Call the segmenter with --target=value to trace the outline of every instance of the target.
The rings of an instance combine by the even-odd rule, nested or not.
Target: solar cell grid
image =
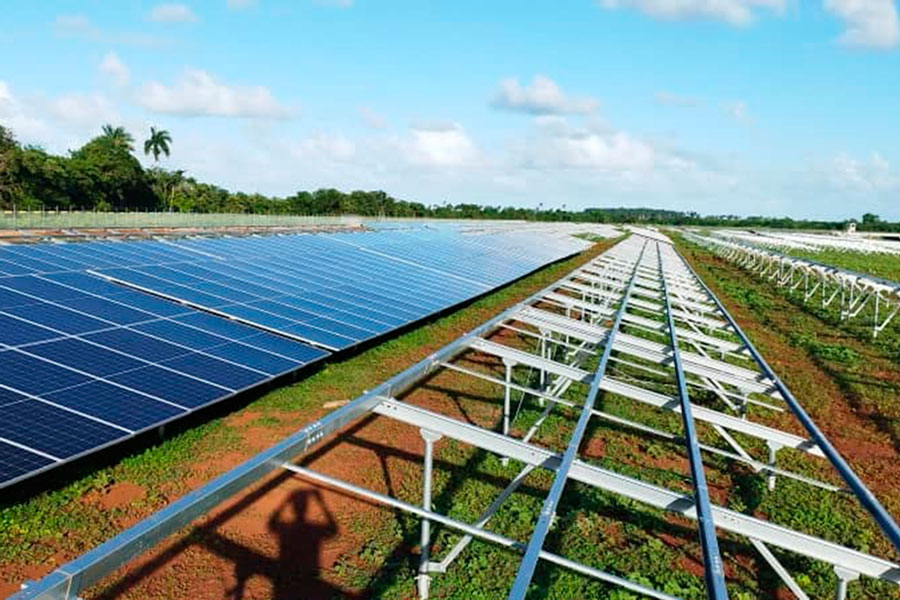
[[[26,399],[0,407],[0,437],[44,453],[59,459],[69,458],[98,448],[127,436],[127,431],[34,399]],[[27,423],[28,427],[22,427],[22,423]]]
[[[0,422],[0,485],[144,430],[327,356],[328,351],[265,332],[269,330],[313,342],[322,348],[339,349],[366,341],[480,294],[545,262],[580,249],[579,243],[560,249],[522,249],[520,239],[511,243],[466,241],[452,229],[438,234],[419,231],[397,240],[394,232],[329,235],[285,235],[126,242],[120,241],[0,247]]]
[[[38,471],[56,462],[52,459],[22,448],[0,438],[0,481],[12,480]]]

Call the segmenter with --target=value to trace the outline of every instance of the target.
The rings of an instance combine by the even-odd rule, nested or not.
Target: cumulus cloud
[[[900,191],[900,170],[893,168],[887,160],[879,153],[875,151],[868,161],[856,159],[845,152],[833,158],[827,168],[827,172],[832,183],[840,188],[844,189],[867,192],[891,192]]]
[[[879,49],[888,49],[896,47],[900,42],[900,21],[894,0],[824,0],[825,10],[843,20],[846,26],[845,30],[839,38],[840,43],[850,46],[865,47]]]
[[[50,114],[58,120],[85,129],[95,129],[108,122],[118,122],[120,118],[119,112],[111,101],[103,95],[98,93],[86,94],[72,93],[60,96],[50,101],[47,107]]]
[[[197,17],[187,5],[178,3],[171,3],[169,4],[160,4],[153,7],[147,17],[151,21],[165,23],[184,23],[197,21]]]
[[[319,133],[302,140],[293,147],[294,154],[299,158],[306,159],[310,158],[344,162],[353,160],[357,154],[357,148],[355,142],[339,134],[325,134]]]
[[[358,109],[358,114],[366,126],[373,129],[385,129],[387,126],[387,121],[385,117],[367,106],[360,106]]]
[[[473,163],[478,156],[479,152],[474,142],[458,123],[416,123],[411,127],[408,139],[404,139],[400,143],[403,152],[408,161],[415,165],[433,167],[458,167]]]
[[[108,77],[119,86],[126,86],[130,78],[130,70],[121,60],[115,52],[109,52],[104,57],[98,67],[99,71]]]
[[[532,78],[531,85],[522,85],[517,78],[509,78],[501,81],[491,103],[495,108],[538,115],[559,114],[589,114],[596,111],[599,107],[599,103],[596,99],[588,97],[572,97],[563,92],[559,85],[547,76],[538,75]]]
[[[651,17],[666,20],[679,20],[704,19],[722,21],[735,26],[745,26],[756,20],[759,9],[766,9],[781,12],[785,6],[785,0],[599,0],[599,5],[609,10],[624,8],[635,9]]]
[[[102,125],[109,122],[118,124],[122,122],[122,117],[115,103],[102,93],[70,93],[51,98],[40,96],[23,96],[16,93],[7,83],[0,81],[0,123],[12,129],[18,139],[24,143],[41,145],[51,151],[59,153],[81,145],[91,137],[98,134]]]
[[[656,161],[656,151],[652,145],[627,133],[598,126],[573,126],[563,117],[545,117],[535,120],[535,131],[531,136],[514,143],[512,149],[514,161],[522,167],[548,169],[556,168],[607,171],[639,171],[652,169]]]
[[[264,118],[287,118],[295,112],[289,107],[276,100],[269,89],[263,86],[230,86],[219,82],[205,71],[196,69],[187,69],[182,76],[175,84],[170,86],[154,81],[146,83],[142,86],[138,101],[144,108],[153,112],[185,116],[210,116]]]

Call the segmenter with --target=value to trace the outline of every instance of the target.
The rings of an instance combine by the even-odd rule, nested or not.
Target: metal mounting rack
[[[774,488],[780,476],[832,491],[845,490],[869,512],[896,549],[900,549],[900,529],[871,492],[862,483],[759,354],[729,314],[663,235],[640,229],[598,258],[468,333],[408,369],[193,492],[20,592],[15,598],[68,599],[271,471],[285,468],[302,478],[414,514],[422,519],[420,560],[417,580],[419,595],[427,599],[433,575],[445,572],[475,537],[524,554],[508,598],[523,599],[541,560],[649,597],[669,600],[676,597],[617,574],[577,562],[545,549],[545,541],[567,482],[574,481],[698,521],[708,598],[727,599],[723,560],[718,550],[717,533],[746,538],[798,599],[809,597],[771,550],[775,548],[832,565],[836,576],[836,599],[844,600],[849,582],[863,576],[900,584],[900,565],[763,519],[720,507],[710,501],[702,459],[705,453],[747,465]],[[329,436],[370,412],[419,428],[424,446],[422,505],[417,505],[299,466],[295,460]],[[521,467],[491,505],[475,522],[462,522],[432,509],[432,476],[435,447],[444,437],[490,452]],[[693,493],[671,490],[591,463],[580,451],[589,420],[595,418],[663,439],[682,440],[689,459]],[[502,417],[495,427],[475,425],[401,400],[404,394],[441,369],[495,383],[503,392]],[[537,468],[553,472],[553,481],[528,542],[521,542],[491,531],[485,526],[502,505]],[[681,415],[683,431],[668,432],[601,410],[596,402],[601,394]],[[539,428],[558,405],[575,409],[579,416],[563,450],[544,447],[532,441]],[[820,481],[777,465],[779,452],[814,461],[829,460],[847,488]],[[514,391],[536,403],[543,411],[522,438],[512,437]],[[791,413],[808,435],[801,436],[752,420],[751,410]],[[437,561],[431,555],[431,524],[439,524],[463,534]],[[503,363],[503,375],[460,364],[462,356],[489,356]],[[513,376],[524,369],[538,374],[522,384]],[[768,449],[765,457],[754,456],[752,445]],[[497,336],[504,329],[517,336]]]
[[[868,307],[872,323],[872,336],[877,337],[900,311],[900,284],[876,277],[841,269],[813,261],[787,256],[774,251],[754,247],[746,244],[700,235],[685,230],[682,234],[689,240],[713,251],[720,256],[791,292],[801,292],[804,302],[816,299],[823,309],[832,306],[837,306],[841,321],[857,317]]]

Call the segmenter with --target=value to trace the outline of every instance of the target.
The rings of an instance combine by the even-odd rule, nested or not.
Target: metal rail
[[[840,320],[847,320],[859,316],[868,306],[872,321],[872,334],[874,338],[889,325],[900,312],[900,283],[810,260],[785,255],[775,251],[756,247],[748,243],[727,240],[709,236],[702,236],[685,230],[682,235],[687,239],[706,248],[790,292],[800,292],[805,303],[817,297],[823,309],[833,305],[838,307]]]
[[[742,342],[760,369],[774,384],[791,411],[818,446],[862,505],[867,510],[898,552],[900,552],[900,528],[896,522],[831,443],[782,381],[768,364],[720,301],[696,273],[691,265],[681,257],[710,299],[714,302],[737,336],[741,338]]]
[[[704,564],[704,574],[708,598],[715,600],[726,600],[728,596],[724,573],[724,567],[720,553],[717,539],[700,447],[684,373],[672,311],[666,273],[663,263],[659,242],[656,242],[657,261],[664,299],[666,321],[668,325],[669,341],[677,385],[684,431],[684,440],[688,455]]]
[[[525,597],[553,519],[561,496],[568,480],[570,469],[578,453],[600,389],[599,385],[606,373],[614,342],[633,290],[635,280],[647,245],[646,241],[642,247],[632,270],[629,282],[621,299],[613,326],[609,329],[604,345],[604,349],[578,420],[548,494],[545,499],[538,521],[534,529],[508,597],[511,600],[520,600]]]

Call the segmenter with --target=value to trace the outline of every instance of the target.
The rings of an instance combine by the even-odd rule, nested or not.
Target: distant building
[[[857,224],[855,220],[851,220],[846,224],[845,233],[852,234],[856,233],[857,228]]]

